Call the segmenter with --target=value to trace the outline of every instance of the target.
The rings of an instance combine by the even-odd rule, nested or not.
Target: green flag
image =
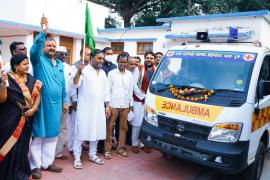
[[[93,31],[92,27],[91,18],[88,6],[88,4],[86,4],[85,19],[85,45],[90,47],[91,49],[95,49],[95,45]]]

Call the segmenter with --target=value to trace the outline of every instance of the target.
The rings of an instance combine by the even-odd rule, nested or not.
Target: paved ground
[[[73,158],[71,157],[67,160],[57,160],[56,165],[63,167],[64,171],[60,174],[56,174],[44,171],[43,172],[43,180],[117,180],[121,179],[126,180],[191,180],[231,180],[235,179],[239,180],[241,178],[238,176],[226,176],[218,173],[212,170],[204,168],[190,162],[176,159],[174,158],[168,158],[164,157],[161,153],[157,151],[147,154],[141,151],[140,153],[136,154],[132,153],[128,148],[129,157],[125,158],[117,154],[113,153],[113,159],[109,160],[105,160],[105,164],[101,166],[102,165],[97,165],[87,160],[87,152],[84,152],[82,160],[83,165],[83,169],[79,170],[73,168]],[[270,162],[266,157],[265,164],[263,174],[261,180],[270,180]]]

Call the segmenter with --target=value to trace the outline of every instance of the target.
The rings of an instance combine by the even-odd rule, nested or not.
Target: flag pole
[[[86,39],[86,34],[84,33],[83,41],[83,45],[82,58],[82,64],[85,64],[85,53]]]
[[[86,25],[84,22],[84,31],[83,44],[82,58],[82,62],[84,65],[85,61],[85,53],[86,39],[86,35],[85,28],[86,30]],[[85,22],[86,20],[86,15],[85,17]],[[87,2],[84,3],[87,5]]]

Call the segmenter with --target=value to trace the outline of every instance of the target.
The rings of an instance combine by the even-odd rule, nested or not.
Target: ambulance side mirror
[[[260,79],[258,88],[258,92],[257,96],[258,94],[258,99],[263,99],[264,96],[269,95],[270,95],[270,81],[262,80],[261,81]]]

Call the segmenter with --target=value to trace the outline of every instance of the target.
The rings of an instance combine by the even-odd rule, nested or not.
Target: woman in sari
[[[10,63],[11,67],[11,71],[7,73],[3,72],[2,73],[0,81],[0,148],[0,178],[8,180],[26,180],[31,179],[31,171],[28,158],[29,142],[31,137],[32,125],[32,117],[37,109],[40,102],[40,95],[41,83],[28,74],[29,65],[29,61],[27,56],[23,54],[19,55],[12,56]]]

